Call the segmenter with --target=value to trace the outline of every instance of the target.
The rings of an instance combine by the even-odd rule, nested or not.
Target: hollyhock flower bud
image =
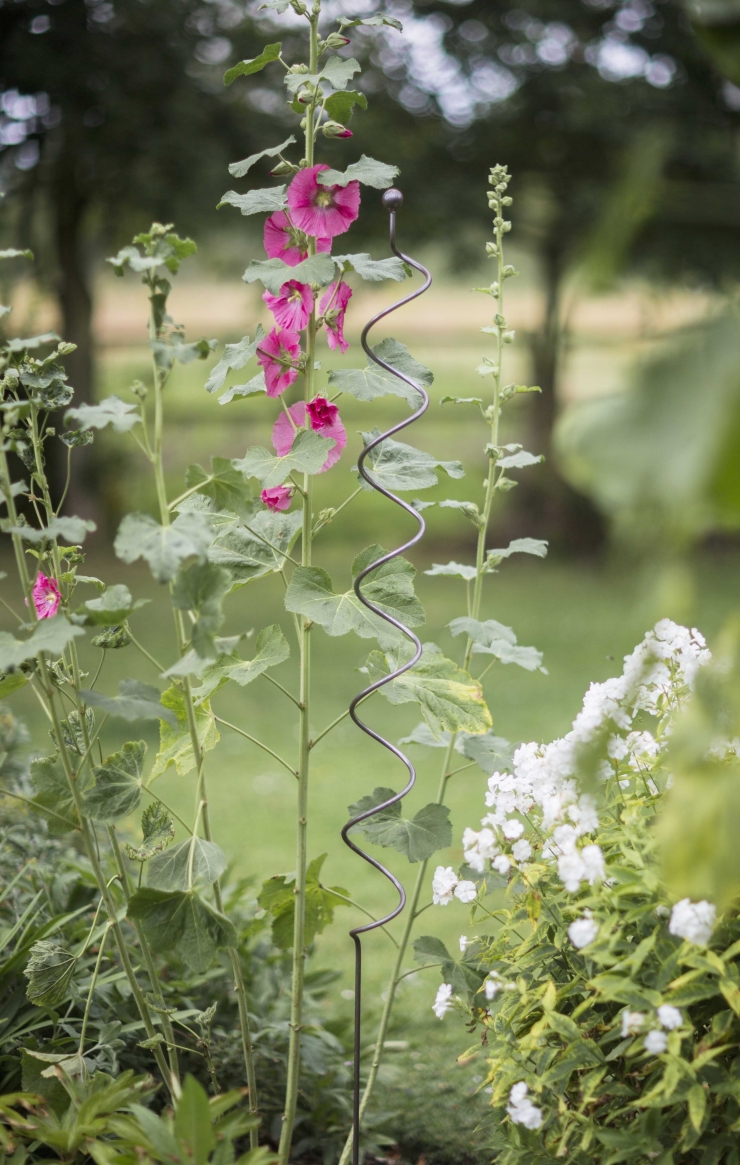
[[[272,512],[278,512],[287,510],[290,505],[292,494],[292,488],[282,485],[268,489],[261,490],[261,499],[264,505]]]
[[[359,181],[350,181],[346,186],[332,185],[324,186],[318,183],[318,173],[330,169],[325,163],[300,170],[288,188],[288,204],[293,225],[313,237],[332,238],[347,231],[358,216],[360,201]]]
[[[330,49],[337,49],[350,44],[350,38],[347,37],[337,32],[331,32],[324,42],[325,48]]]
[[[275,296],[266,290],[262,297],[272,312],[278,325],[293,332],[299,332],[307,326],[313,306],[314,296],[310,286],[294,280],[290,280],[281,286],[279,295]]]
[[[321,128],[324,136],[328,138],[349,138],[353,136],[352,131],[338,122],[330,120],[324,123]]]
[[[346,431],[339,417],[337,407],[319,397],[307,405],[303,402],[297,402],[288,409],[289,416],[283,411],[275,423],[272,436],[273,444],[279,456],[285,456],[292,447],[297,432],[305,425],[307,417],[313,430],[333,442],[325,462],[319,472],[324,472],[330,468],[339,460],[342,450],[346,445]]]
[[[38,619],[51,618],[56,615],[60,604],[60,593],[57,581],[53,578],[48,577],[42,572],[38,572],[32,591],[32,596]]]
[[[267,396],[277,397],[297,379],[299,369],[295,365],[301,354],[300,338],[297,333],[276,327],[262,340],[257,352],[258,363],[264,368]]]
[[[295,173],[297,168],[291,163],[282,159],[270,172],[270,176],[283,176]]]
[[[289,266],[294,267],[308,256],[308,242],[305,233],[295,228],[284,211],[278,211],[267,218],[264,229],[264,247],[269,258],[280,258]],[[331,238],[319,236],[316,240],[316,250],[320,253],[330,252],[332,243]]]

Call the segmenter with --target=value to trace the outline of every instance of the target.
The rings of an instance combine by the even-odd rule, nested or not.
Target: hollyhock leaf
[[[263,629],[258,635],[255,645],[255,654],[252,660],[244,661],[235,653],[225,656],[203,672],[201,686],[192,691],[196,704],[209,697],[229,680],[233,680],[242,687],[249,684],[270,667],[275,666],[288,659],[290,654],[289,645],[280,627],[276,624]]]
[[[305,943],[308,944],[331,923],[335,907],[347,904],[343,897],[339,897],[333,890],[338,891],[346,897],[346,893],[338,888],[324,887],[320,882],[320,872],[327,855],[323,854],[309,864],[306,874],[305,915]],[[257,903],[273,916],[272,937],[278,949],[287,950],[292,947],[295,909],[294,881],[283,875],[272,878],[263,884]]]
[[[10,695],[24,686],[29,682],[30,678],[20,671],[6,675],[0,675],[0,699],[3,699]]]
[[[209,560],[227,567],[232,576],[232,589],[283,568],[287,555],[299,534],[302,523],[302,512],[274,513],[264,509],[254,515],[246,525],[232,526],[218,536],[209,553]]]
[[[239,209],[242,215],[246,216],[257,213],[273,213],[286,208],[286,185],[276,187],[257,189],[244,194],[233,191],[229,191],[223,195],[216,209],[229,205]]]
[[[257,57],[242,61],[228,70],[224,75],[224,84],[228,86],[232,84],[234,80],[240,76],[248,76],[263,70],[266,65],[279,58],[282,46],[281,41],[266,46]],[[261,155],[257,155],[255,161]]]
[[[335,277],[334,261],[330,253],[321,252],[307,258],[291,269],[288,278],[304,283],[325,286],[332,282]]]
[[[328,80],[335,90],[343,90],[355,74],[361,71],[361,65],[352,57],[345,59],[338,56],[330,56],[321,67],[321,75],[324,79]]]
[[[497,465],[503,468],[522,468],[541,463],[545,458],[541,455],[534,455],[524,450],[520,450],[504,457],[497,461]]]
[[[434,936],[421,936],[413,942],[415,961],[422,966],[441,962],[441,973],[443,981],[451,984],[455,992],[464,995],[478,992],[484,977],[474,961],[463,958],[455,960],[449,953],[444,943]]]
[[[340,265],[343,271],[353,270],[364,279],[375,282],[390,279],[401,282],[406,279],[407,275],[404,262],[396,257],[387,258],[382,260],[373,260],[369,254],[363,253],[333,256],[335,264]]]
[[[380,162],[363,154],[358,162],[352,164],[343,172],[332,169],[320,172],[317,177],[317,181],[322,185],[331,186],[346,186],[353,180],[380,190],[390,187],[400,171],[397,167]]]
[[[254,164],[266,157],[271,158],[279,155],[290,145],[295,143],[296,139],[292,134],[282,143],[275,147],[269,148],[254,154],[241,161],[228,165],[228,171],[234,177],[241,178],[245,176]]]
[[[223,622],[224,616],[222,606],[223,599],[231,587],[231,574],[222,566],[207,562],[194,563],[178,572],[172,588],[172,603],[175,608],[192,612],[197,617],[190,627],[191,645],[200,659],[214,659],[217,654],[214,637]]]
[[[154,359],[159,369],[168,373],[176,361],[186,365],[197,359],[205,359],[216,347],[218,342],[215,338],[210,340],[202,339],[187,343],[183,339],[180,333],[175,332],[170,335],[170,341],[152,340],[149,345],[153,353]]]
[[[464,404],[468,404],[475,403],[479,405],[483,403],[481,398],[465,398],[447,395],[441,398],[440,405],[443,405],[447,403]]]
[[[426,805],[411,819],[402,816],[401,802],[398,802],[356,826],[355,830],[364,834],[370,842],[388,848],[393,848],[404,855],[410,863],[426,860],[440,849],[445,848],[452,844],[452,831],[449,808],[435,803]],[[395,792],[390,789],[378,787],[372,793],[349,807],[348,812],[353,817],[389,799]]]
[[[196,836],[185,840],[152,857],[147,868],[146,879],[147,886],[164,891],[186,891],[190,889],[189,872],[192,852],[192,885],[207,886],[216,881],[226,870],[227,862],[224,852],[219,845]]]
[[[129,721],[161,719],[169,723],[173,729],[177,727],[178,719],[174,712],[162,705],[159,691],[155,687],[133,679],[122,679],[119,684],[119,694],[114,698],[92,690],[81,690],[80,696],[88,706],[97,708],[109,715]]]
[[[94,439],[94,435],[92,431],[88,429],[80,429],[76,430],[69,430],[58,434],[60,440],[69,448],[73,448],[82,447],[92,443]]]
[[[141,847],[135,847],[128,843],[124,846],[126,854],[131,861],[145,862],[168,846],[175,836],[174,822],[166,808],[159,802],[153,802],[142,812],[141,825],[143,837]]]
[[[84,617],[86,623],[91,623],[102,626],[109,626],[122,623],[133,610],[145,604],[149,600],[138,600],[135,605],[128,587],[122,584],[116,584],[105,589],[103,593],[96,598],[86,601],[76,614]]]
[[[340,91],[332,94],[326,99],[324,107],[329,118],[345,124],[350,120],[355,104],[364,110],[367,110],[367,98],[364,93],[356,91]]]
[[[432,936],[421,936],[413,942],[415,961],[423,965],[430,963],[447,962],[454,962],[445,945],[439,938]]]
[[[207,1094],[201,1085],[192,1075],[187,1074],[183,1085],[181,1102],[177,1104],[173,1125],[174,1133],[180,1149],[175,1159],[188,1161],[195,1165],[206,1165],[211,1158],[211,1152],[216,1147],[217,1139],[214,1123],[216,1114],[212,1111]],[[217,1162],[228,1154],[215,1155]],[[229,1140],[221,1143],[230,1144]]]
[[[212,457],[210,474],[198,464],[192,464],[186,469],[185,481],[187,488],[197,487],[197,492],[211,499],[216,510],[231,512],[240,516],[246,516],[252,513],[254,505],[254,498],[244,474],[235,468],[230,458]]]
[[[380,396],[395,395],[403,397],[414,410],[421,405],[421,398],[417,390],[378,365],[371,364],[362,370],[331,370],[329,376],[329,387],[350,394],[363,401],[370,401]],[[403,344],[390,337],[384,340],[372,349],[375,355],[405,375],[427,387],[432,384],[434,378],[432,372],[413,358]]]
[[[0,632],[0,672],[6,672],[12,670],[41,653],[48,654],[55,658],[59,657],[66,646],[76,637],[84,635],[82,628],[74,626],[61,614],[38,622],[29,638],[22,641],[7,632]]]
[[[483,771],[490,776],[495,772],[511,768],[514,747],[506,739],[496,736],[492,732],[488,732],[483,735],[475,735],[459,734],[455,746],[456,750],[468,759],[476,762]]]
[[[526,553],[543,558],[547,555],[548,547],[548,542],[527,537],[511,541],[507,548],[499,549],[491,549],[487,551],[486,558],[488,566],[495,566],[499,562],[515,553]]]
[[[266,393],[266,384],[264,370],[260,369],[258,373],[247,382],[243,384],[232,385],[224,391],[218,399],[219,405],[224,405],[234,400],[254,395]]]
[[[269,488],[283,483],[292,471],[312,475],[318,473],[325,463],[328,451],[334,444],[312,430],[301,430],[297,435],[290,451],[282,457],[276,456],[268,450],[261,447],[254,447],[247,452],[244,458],[233,462],[234,466],[246,475],[257,478],[263,488]]]
[[[61,733],[65,748],[81,757],[86,752],[85,739],[85,733],[90,736],[94,730],[95,722],[95,716],[91,708],[85,708],[85,727],[83,731],[83,723],[80,714],[77,710],[71,710],[66,718],[60,721]]]
[[[154,577],[158,582],[168,582],[174,577],[181,562],[192,556],[197,556],[203,562],[214,538],[206,517],[197,513],[181,513],[170,526],[161,526],[148,514],[133,513],[123,518],[114,542],[114,549],[118,558],[129,564],[142,557],[147,561]]]
[[[250,283],[260,280],[271,294],[278,295],[282,286],[291,279],[304,283],[325,286],[332,282],[335,277],[334,261],[329,253],[321,252],[304,260],[292,267],[279,258],[251,262],[243,275],[243,282]]]
[[[50,332],[27,338],[17,338],[6,341],[4,346],[9,353],[14,354],[34,350],[51,343],[60,342],[61,337],[54,332]]]
[[[130,430],[141,421],[138,405],[124,402],[115,394],[94,405],[84,404],[67,410],[65,414],[65,424],[70,418],[76,420],[82,429],[102,429],[109,425],[117,432],[126,432]]]
[[[249,335],[244,337],[236,343],[226,345],[222,357],[211,370],[205,385],[206,391],[212,393],[222,388],[229,370],[238,370],[245,366],[255,355],[260,340],[264,338],[264,331],[261,325],[258,325],[254,340],[250,341]]]
[[[393,704],[414,702],[420,705],[423,716],[433,734],[463,731],[475,735],[487,732],[492,726],[491,716],[483,698],[481,685],[453,662],[439,653],[425,650],[419,662],[401,676],[384,685],[379,691]],[[395,658],[376,650],[368,658],[366,665],[373,682],[389,674],[397,668],[398,662]]]
[[[121,750],[107,757],[100,766],[94,768],[95,785],[85,794],[84,814],[96,820],[111,821],[127,816],[136,809],[140,801],[143,764],[146,748],[145,741],[126,742]]]
[[[466,635],[476,644],[480,644],[487,647],[494,641],[505,641],[513,645],[517,644],[517,638],[512,629],[492,619],[484,622],[467,617],[458,617],[450,622],[448,626],[453,636]]]
[[[476,567],[458,563],[453,561],[446,564],[433,564],[432,568],[424,571],[425,574],[431,576],[452,576],[459,577],[467,581],[471,581],[476,578],[477,572]]]
[[[34,546],[46,541],[50,542],[60,539],[67,545],[79,545],[84,541],[88,532],[93,532],[96,528],[96,524],[92,521],[76,517],[56,517],[51,519],[47,527],[39,529],[24,525],[8,528],[5,532],[19,536]]]
[[[384,488],[394,491],[420,490],[432,487],[439,482],[434,470],[439,468],[452,478],[460,478],[465,475],[461,463],[456,461],[448,462],[439,461],[431,455],[415,448],[388,438],[369,452],[364,463],[374,480]],[[366,446],[380,435],[377,429],[367,433],[360,433]],[[364,488],[372,488],[364,482]]]
[[[56,942],[44,939],[34,943],[30,949],[30,956],[23,973],[28,980],[26,994],[28,999],[37,1006],[58,1007],[65,999],[78,959]]]
[[[399,745],[414,744],[422,745],[428,747],[444,748],[448,746],[450,739],[450,733],[443,733],[438,737],[434,736],[425,722],[421,722],[406,736],[398,740]]]
[[[77,827],[78,820],[73,796],[59,754],[35,759],[31,762],[30,772],[36,795],[33,799],[33,805],[46,819],[49,833],[55,836],[66,833]]]
[[[208,969],[218,949],[236,946],[236,933],[232,923],[194,892],[167,892],[146,886],[137,890],[129,900],[127,910],[128,917],[140,923],[146,939],[155,950],[164,952],[175,949],[194,972],[203,974]]]
[[[174,765],[179,776],[184,776],[195,767],[195,761],[187,713],[182,688],[172,684],[162,695],[161,700],[165,707],[176,715],[176,727],[172,727],[170,720],[160,719],[160,746],[149,780],[153,780]],[[196,731],[202,753],[215,747],[220,737],[209,701],[204,701],[195,709]]]
[[[404,31],[401,23],[397,18],[390,16],[379,14],[376,15],[358,18],[350,18],[342,17],[337,20],[340,30],[344,31],[358,26],[373,27],[388,26],[393,28],[400,32]]]
[[[495,641],[486,646],[477,643],[473,644],[473,654],[489,654],[500,660],[504,664],[513,663],[529,671],[539,670],[547,675],[546,669],[542,665],[543,653],[531,646],[513,645],[505,640]]]

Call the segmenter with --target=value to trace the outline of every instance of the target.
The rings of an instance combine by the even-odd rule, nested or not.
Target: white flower
[[[681,1026],[683,1021],[681,1011],[672,1005],[664,1004],[657,1008],[658,1018],[662,1026],[669,1030],[673,1030]]]
[[[526,1083],[520,1081],[511,1088],[507,1112],[513,1123],[520,1124],[529,1129],[536,1129],[541,1126],[543,1118],[541,1109],[534,1105],[528,1095],[528,1089]]]
[[[498,992],[504,987],[504,983],[498,972],[492,970],[489,974],[484,983],[484,987],[485,995],[487,1000],[493,1000]]]
[[[477,889],[475,883],[469,880],[460,880],[456,886],[454,892],[455,896],[463,903],[468,903],[474,901],[477,895]]]
[[[594,941],[597,936],[599,928],[598,924],[590,917],[583,917],[572,922],[569,926],[567,932],[570,940],[577,949],[581,949],[587,946]]]
[[[505,854],[501,854],[493,858],[492,865],[499,874],[504,875],[508,872],[511,864],[509,859]]]
[[[716,917],[716,910],[714,905],[705,900],[693,904],[688,897],[675,904],[671,913],[669,928],[670,933],[687,940],[697,945],[706,946],[710,940]]]
[[[509,840],[515,840],[521,837],[524,831],[524,827],[521,821],[517,819],[510,819],[505,821],[502,827],[502,831],[505,837]]]
[[[438,905],[446,905],[452,900],[453,894],[458,883],[458,878],[456,872],[450,867],[446,867],[438,866],[435,871],[432,884],[433,894],[433,904]]]
[[[640,1012],[632,1011],[626,1009],[622,1014],[622,1023],[621,1034],[623,1038],[636,1033],[642,1028],[646,1018],[645,1014]]]
[[[525,839],[521,839],[513,844],[512,851],[513,856],[517,862],[524,862],[528,860],[532,853],[532,848],[529,842]]]
[[[592,885],[597,881],[602,881],[604,874],[604,863],[603,854],[601,848],[595,844],[585,846],[580,852],[582,861],[584,862],[586,880]]]
[[[441,984],[438,990],[432,1008],[437,1018],[442,1019],[446,1013],[452,1006],[451,999],[453,992],[451,984]]]
[[[464,935],[459,937],[459,946],[460,952],[464,954],[469,943],[468,937]]]
[[[666,1051],[668,1042],[668,1038],[664,1032],[659,1030],[652,1030],[646,1035],[644,1043],[647,1051],[654,1055],[658,1055]]]
[[[486,865],[486,861],[494,857],[498,852],[495,836],[491,828],[484,828],[478,832],[468,828],[464,832],[462,841],[465,861],[477,872],[484,872]]]

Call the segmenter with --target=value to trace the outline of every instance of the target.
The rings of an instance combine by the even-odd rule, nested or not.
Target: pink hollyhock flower
[[[281,327],[297,332],[306,327],[313,307],[314,295],[309,285],[301,283],[296,280],[288,280],[281,288],[278,296],[272,295],[269,291],[265,291],[262,298],[273,314],[277,323]]]
[[[298,333],[275,327],[261,342],[258,352],[258,362],[264,369],[267,395],[274,398],[278,396],[294,383],[298,375],[297,367],[287,367],[281,361],[297,361],[301,355],[300,338]]]
[[[57,581],[53,578],[47,577],[43,572],[39,572],[31,592],[38,619],[51,618],[56,615],[60,604],[60,593]]]
[[[264,228],[264,247],[269,258],[280,258],[289,266],[294,267],[308,256],[308,242],[304,233],[293,226],[284,211],[278,211],[267,218]],[[332,244],[331,238],[320,237],[316,239],[316,249],[319,253],[330,252]]]
[[[273,444],[279,456],[283,456],[289,452],[293,445],[296,434],[305,424],[307,415],[311,428],[325,438],[331,439],[334,443],[320,472],[324,472],[330,468],[339,460],[342,450],[346,445],[346,431],[338,415],[338,408],[321,397],[317,397],[307,405],[303,402],[298,402],[290,407],[288,411],[292,420],[283,411],[275,423],[272,436]]]
[[[292,494],[292,488],[282,485],[269,489],[263,489],[261,493],[261,500],[268,509],[273,512],[278,512],[287,510],[290,505]]]
[[[317,180],[318,173],[329,168],[325,163],[298,171],[288,189],[288,202],[293,224],[308,235],[332,238],[347,231],[352,223],[357,219],[360,200],[359,182],[351,181],[345,186],[321,186]]]
[[[345,315],[348,302],[352,295],[352,290],[346,283],[340,282],[338,288],[336,283],[331,284],[320,303],[320,311],[323,315],[328,309],[330,317],[325,320],[327,330],[327,342],[331,350],[340,349],[343,355],[350,345],[345,341],[343,332]]]

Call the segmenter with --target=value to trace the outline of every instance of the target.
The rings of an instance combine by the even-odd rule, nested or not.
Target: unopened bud
[[[508,344],[512,344],[515,339],[515,332],[514,330],[503,333],[503,343]]]
[[[352,132],[340,123],[332,120],[323,123],[322,130],[325,137],[330,138],[349,138],[353,136]]]
[[[287,70],[291,74],[309,74],[309,68],[305,63],[300,63],[292,66]]]
[[[489,257],[498,257],[498,248],[496,244],[492,242],[488,242],[486,245],[486,252]]]
[[[347,45],[350,43],[350,39],[338,32],[331,32],[324,42],[325,49],[338,49]]]
[[[288,161],[282,160],[270,172],[271,176],[276,176],[276,177],[288,175],[296,172],[296,167]]]
[[[57,352],[59,356],[65,356],[70,354],[77,349],[77,344],[62,341],[58,346]]]

